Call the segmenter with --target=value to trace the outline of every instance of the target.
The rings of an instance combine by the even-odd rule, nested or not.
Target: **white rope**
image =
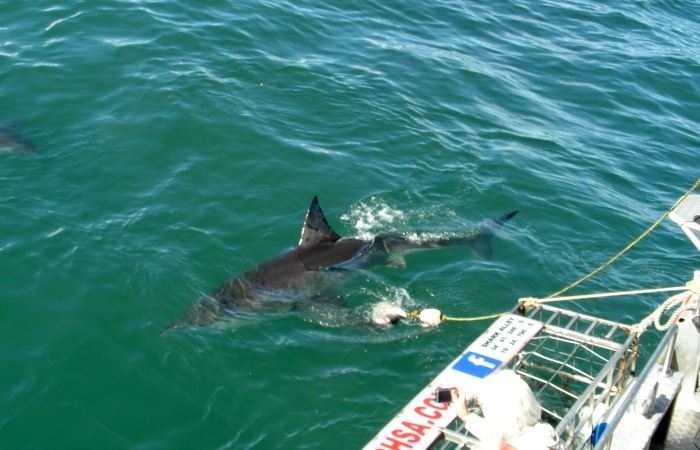
[[[684,285],[677,287],[659,288],[623,291],[605,293],[589,294],[565,296],[553,297],[549,297],[542,299],[536,299],[538,303],[546,303],[558,301],[568,301],[590,299],[604,298],[620,296],[627,296],[643,294],[657,293],[666,292],[683,291],[687,289]]]
[[[693,311],[696,307],[694,302],[698,301],[698,295],[691,291],[684,291],[685,292],[672,296],[663,303],[653,312],[640,322],[632,327],[632,331],[638,334],[642,333],[653,323],[658,331],[667,331],[671,326],[677,322],[681,314],[686,311]],[[665,323],[660,322],[663,314],[675,308],[676,309]]]
[[[550,297],[542,299],[533,297],[528,297],[520,298],[519,302],[524,309],[529,309],[537,304],[541,304],[562,301],[560,302],[582,300],[597,299],[624,296],[630,296],[655,293],[668,292],[686,291],[687,287],[685,286],[681,286],[679,287],[658,288],[635,290],[614,292],[577,295],[554,297]]]

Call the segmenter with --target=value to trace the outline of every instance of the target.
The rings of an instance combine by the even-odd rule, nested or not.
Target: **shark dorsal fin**
[[[298,246],[303,248],[313,246],[325,242],[335,242],[341,237],[332,230],[319,205],[317,196],[315,196],[312,201],[307,213],[302,229],[300,240]]]

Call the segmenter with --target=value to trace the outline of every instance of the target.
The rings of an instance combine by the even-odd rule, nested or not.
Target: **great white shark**
[[[5,124],[0,124],[0,152],[5,150],[13,152],[36,154],[35,148],[30,140],[19,132],[19,124],[9,123]]]
[[[338,276],[352,269],[366,268],[382,264],[404,266],[403,254],[412,251],[460,245],[469,247],[475,254],[487,258],[491,256],[491,239],[500,228],[519,211],[514,211],[497,218],[484,221],[468,232],[457,234],[425,233],[413,238],[394,233],[378,235],[371,239],[343,238],[331,228],[319,204],[318,198],[314,197],[307,212],[297,247],[261,264],[246,272],[229,280],[201,299],[189,310],[185,317],[174,324],[169,330],[183,327],[207,325],[240,311],[276,311],[297,309],[327,301],[328,297],[323,295]]]

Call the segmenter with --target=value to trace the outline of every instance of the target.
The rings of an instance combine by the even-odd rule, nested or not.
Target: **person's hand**
[[[451,389],[450,387],[451,398],[451,402],[449,403],[455,403],[459,401],[460,400],[459,389],[455,388],[457,387],[452,387]]]
[[[499,448],[498,450],[517,450],[516,447],[514,447],[510,444],[504,440],[503,439],[500,443]]]

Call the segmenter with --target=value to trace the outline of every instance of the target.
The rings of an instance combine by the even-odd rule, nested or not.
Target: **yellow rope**
[[[420,312],[418,311],[411,311],[407,312],[407,317],[410,318],[418,319],[420,314]]]
[[[463,322],[478,321],[492,319],[497,318],[506,313],[504,312],[502,313],[497,313],[488,315],[468,317],[455,317],[444,315],[440,316],[443,321],[458,321]]]
[[[652,225],[644,232],[609,260],[605,263],[588,274],[573,283],[546,297],[547,298],[557,297],[586,281],[599,273],[606,268],[611,265],[648,235],[664,220],[668,217],[670,213],[694,191],[700,186],[700,178],[698,178],[690,189],[666,212]]]
[[[497,318],[506,312],[501,313],[497,313],[488,315],[467,317],[456,317],[444,315],[440,316],[441,321],[459,321],[464,322],[485,320]],[[406,313],[408,318],[419,319],[420,315],[420,311],[410,311]]]

